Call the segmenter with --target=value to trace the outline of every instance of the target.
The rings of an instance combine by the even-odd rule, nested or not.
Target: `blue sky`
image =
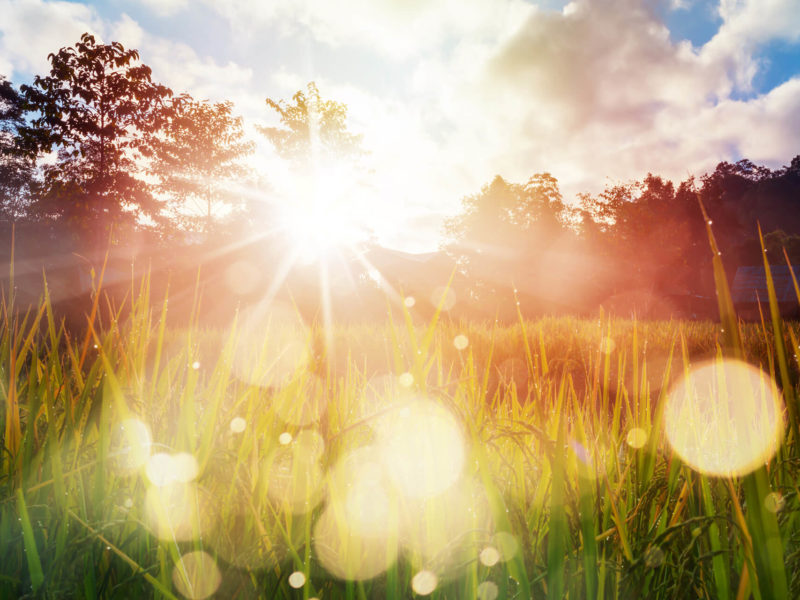
[[[248,125],[275,123],[264,98],[287,98],[314,79],[324,96],[347,103],[351,129],[364,135],[370,181],[351,191],[345,210],[368,214],[387,240],[413,227],[419,247],[433,245],[442,218],[459,210],[461,200],[497,174],[521,182],[537,172],[548,171],[557,177],[567,201],[581,192],[598,192],[610,183],[640,178],[651,172],[676,180],[709,171],[720,161],[746,158],[777,169],[800,152],[800,13],[796,0],[405,0],[225,0],[112,0],[92,2],[33,0],[0,0],[0,71],[18,84],[47,69],[47,54],[76,41],[83,30],[140,50],[142,60],[153,68],[155,78],[175,89],[213,100],[232,99]],[[279,182],[284,171],[268,145],[253,132],[259,148],[255,161],[272,183]]]

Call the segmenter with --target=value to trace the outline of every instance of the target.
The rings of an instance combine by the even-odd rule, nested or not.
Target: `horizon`
[[[286,99],[313,80],[324,97],[347,105],[349,130],[362,136],[368,180],[359,194],[348,194],[337,209],[364,214],[383,245],[410,252],[428,251],[440,246],[442,219],[460,212],[462,198],[476,193],[497,174],[514,183],[545,171],[557,178],[565,201],[572,204],[579,193],[599,193],[608,185],[642,179],[649,171],[676,183],[712,170],[717,163],[745,158],[775,170],[800,153],[794,134],[800,112],[800,18],[789,0],[768,3],[697,0],[612,0],[471,2],[453,11],[449,2],[401,6],[395,2],[338,4],[335,9],[316,2],[272,4],[267,8],[243,1],[216,6],[208,2],[131,0],[108,3],[5,0],[0,3],[0,69],[16,86],[48,71],[47,54],[74,43],[84,30],[139,50],[141,62],[152,67],[154,80],[202,99],[231,100],[258,146],[254,160],[267,180],[274,181],[284,168],[268,142],[253,132],[256,125],[275,125],[276,119],[264,99]]]

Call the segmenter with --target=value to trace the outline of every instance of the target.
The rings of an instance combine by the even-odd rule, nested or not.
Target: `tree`
[[[370,227],[359,218],[364,212],[358,204],[366,196],[365,191],[370,185],[367,171],[362,162],[361,136],[350,132],[347,127],[347,108],[345,104],[330,100],[323,100],[315,84],[311,81],[306,88],[295,93],[291,103],[266,99],[267,106],[276,111],[280,121],[280,127],[258,127],[281,158],[288,162],[290,167],[282,178],[272,180],[274,194],[271,210],[276,225],[272,230],[277,238],[286,238],[281,242],[300,250],[304,260],[313,262],[339,243],[335,238],[346,241],[346,245],[367,240],[370,234]]]
[[[34,184],[34,164],[31,159],[21,155],[16,150],[16,140],[19,128],[24,125],[24,112],[22,99],[17,91],[7,79],[0,74],[0,221],[12,223],[26,216],[32,197]]]
[[[522,254],[527,254],[533,247],[546,244],[549,239],[563,231],[566,212],[558,186],[557,180],[547,173],[533,175],[526,184],[509,183],[499,175],[479,193],[465,198],[462,202],[464,212],[446,222],[445,231],[452,241],[448,248],[465,264],[476,261],[480,257],[493,257],[505,260],[516,260]]]
[[[565,226],[567,214],[556,179],[547,173],[534,174],[525,184],[510,183],[498,175],[478,193],[462,199],[463,210],[461,214],[445,221],[445,233],[450,240],[445,249],[457,260],[463,273],[472,283],[468,292],[477,301],[495,300],[504,305],[512,304],[512,294],[515,287],[521,289],[524,281],[526,291],[534,295],[539,293],[530,274],[545,268],[547,261],[553,258],[551,252],[554,239],[569,236]]]
[[[346,159],[354,159],[361,156],[361,136],[349,132],[347,128],[347,108],[345,104],[330,100],[323,100],[315,83],[309,82],[305,92],[300,90],[293,95],[291,104],[281,100],[277,101],[268,98],[265,103],[279,114],[282,127],[258,127],[273,145],[280,157],[289,161],[296,167],[304,167],[313,166],[313,162],[340,161]]]
[[[672,183],[649,173],[644,180],[608,187],[596,198],[584,197],[584,206],[593,216],[601,231],[600,248],[612,261],[621,266],[615,284],[618,292],[628,289],[648,289],[673,294],[685,293],[689,280],[690,261],[695,264],[708,253],[693,258],[695,251],[693,242],[698,234],[705,235],[700,212],[694,195],[686,184],[676,191]]]
[[[31,155],[57,150],[57,163],[44,167],[44,193],[36,209],[46,218],[68,222],[85,235],[92,230],[95,244],[106,245],[109,227],[134,229],[142,216],[158,220],[161,204],[152,196],[150,187],[141,176],[140,158],[148,155],[152,138],[159,128],[163,102],[172,94],[168,88],[152,82],[150,68],[140,63],[137,50],[126,50],[120,43],[98,44],[93,36],[86,32],[74,47],[66,47],[49,56],[51,67],[49,76],[36,76],[33,85],[21,87],[26,109],[34,115],[29,126],[20,127],[19,148]]]
[[[178,219],[191,228],[202,222],[202,227],[207,235],[211,232],[216,217],[226,210],[242,208],[241,182],[249,172],[240,160],[253,151],[253,144],[245,140],[241,117],[233,116],[231,102],[213,103],[195,100],[189,96],[184,95],[174,99],[168,110],[162,133],[153,144],[153,172],[159,179],[159,190],[171,197],[172,208]]]

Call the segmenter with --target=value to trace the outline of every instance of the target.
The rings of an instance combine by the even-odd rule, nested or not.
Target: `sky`
[[[800,149],[800,0],[336,0],[110,0],[90,2],[31,0],[0,0],[0,72],[19,85],[49,71],[48,54],[77,41],[83,32],[139,50],[142,62],[152,67],[154,80],[201,99],[233,101],[257,144],[256,162],[269,180],[283,169],[268,143],[251,126],[277,124],[264,99],[288,99],[310,81],[316,82],[323,97],[346,103],[350,130],[363,135],[365,184],[341,203],[341,211],[360,213],[386,244],[409,251],[432,250],[439,242],[442,219],[460,211],[462,197],[477,192],[496,175],[521,183],[535,173],[548,172],[557,178],[566,201],[574,201],[578,193],[599,193],[607,185],[639,179],[652,172],[677,182],[712,170],[719,161],[746,158],[775,169],[788,164]]]

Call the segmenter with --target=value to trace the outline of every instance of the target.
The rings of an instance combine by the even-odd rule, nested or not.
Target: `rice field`
[[[629,321],[610,317],[521,319],[515,326],[450,320],[443,312],[422,323],[403,305],[388,308],[385,325],[324,327],[303,322],[291,306],[257,307],[241,312],[228,330],[207,330],[191,316],[185,329],[167,328],[168,300],[150,298],[147,278],[132,285],[124,317],[103,305],[101,292],[87,312],[88,332],[75,336],[62,327],[47,300],[24,312],[5,291],[0,322],[0,386],[3,450],[0,460],[0,598],[284,598],[288,599],[439,598],[800,598],[800,456],[797,443],[798,327],[766,309],[764,323],[740,324],[723,302],[723,323]]]

